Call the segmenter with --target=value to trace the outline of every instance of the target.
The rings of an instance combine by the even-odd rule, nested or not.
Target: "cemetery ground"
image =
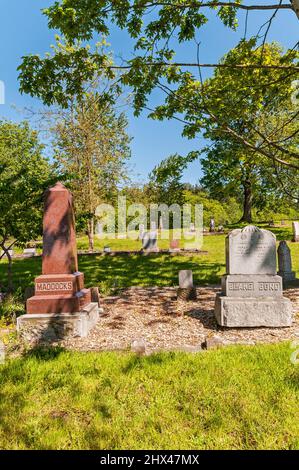
[[[99,286],[104,314],[89,337],[63,341],[51,347],[17,349],[15,335],[2,317],[3,339],[11,349],[11,356],[0,368],[0,448],[5,449],[293,449],[299,449],[299,376],[298,366],[291,362],[290,339],[299,338],[298,314],[292,328],[225,329],[217,326],[213,314],[215,294],[219,289],[220,276],[225,273],[225,235],[204,236],[203,253],[167,254],[83,254],[79,256],[79,268],[85,273],[86,286]],[[16,258],[13,262],[14,285],[20,292],[31,285],[41,270],[41,257],[24,259]],[[179,269],[192,269],[198,297],[195,302],[177,301],[175,296]],[[114,250],[139,249],[141,243],[124,240],[97,241],[96,250],[108,244]],[[146,355],[140,356],[130,352],[130,342],[141,337],[146,341]],[[202,341],[216,336],[226,347],[205,351],[201,349]],[[299,243],[290,243],[294,268],[299,279]],[[291,227],[270,228],[281,239],[291,240]],[[292,287],[285,292],[296,308],[299,291],[298,287]],[[81,237],[78,241],[79,249],[87,249],[87,238]],[[0,262],[0,274],[3,279],[6,266]],[[21,300],[18,308],[23,308]]]
[[[162,353],[142,357],[127,353],[104,352],[100,354],[71,352],[56,348],[48,350],[34,350],[1,366],[0,383],[0,449],[231,449],[299,449],[298,420],[298,394],[299,370],[290,361],[290,348],[285,342],[278,345],[236,346],[196,354],[178,353]]]

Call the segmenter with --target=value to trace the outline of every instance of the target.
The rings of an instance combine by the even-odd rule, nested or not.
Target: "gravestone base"
[[[87,337],[89,332],[96,324],[102,310],[99,308],[97,303],[90,303],[79,312],[73,313],[53,313],[27,314],[17,318],[17,330],[19,335],[22,339],[31,343],[48,342],[60,340],[68,338],[79,337]]]
[[[229,327],[290,327],[292,323],[292,305],[289,299],[282,297],[260,297],[258,298],[230,297],[217,293],[215,305],[215,316],[218,324],[222,326]]]
[[[178,299],[187,301],[196,300],[197,298],[196,288],[193,287],[189,288],[181,288],[179,287],[177,291],[177,297]]]
[[[264,274],[228,274],[221,277],[221,282],[222,292],[224,296],[233,297],[251,298],[252,297],[283,297],[282,277],[278,275]]]

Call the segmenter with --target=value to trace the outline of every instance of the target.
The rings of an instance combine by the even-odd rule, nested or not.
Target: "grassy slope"
[[[57,351],[39,355],[35,353],[23,358],[13,360],[0,367],[0,448],[5,449],[224,449],[299,449],[299,422],[298,418],[299,388],[299,369],[290,362],[290,347],[286,344],[272,346],[230,347],[201,354],[167,353],[141,358],[128,354],[106,353],[73,353]]]

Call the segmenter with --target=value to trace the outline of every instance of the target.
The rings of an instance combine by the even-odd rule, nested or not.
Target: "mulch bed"
[[[177,300],[176,288],[148,288],[132,287],[124,290],[117,296],[103,298],[101,305],[104,311],[97,325],[91,332],[87,338],[80,338],[65,340],[59,343],[69,349],[85,351],[118,350],[130,349],[132,342],[138,340],[144,341],[147,354],[161,350],[180,350],[193,352],[201,350],[205,339],[216,335],[226,344],[245,344],[272,343],[299,338],[299,288],[291,288],[285,291],[284,295],[292,300],[295,317],[292,327],[288,328],[252,328],[230,329],[217,326],[214,316],[214,305],[216,292],[220,292],[220,288],[212,287],[197,288],[197,301],[191,301]]]

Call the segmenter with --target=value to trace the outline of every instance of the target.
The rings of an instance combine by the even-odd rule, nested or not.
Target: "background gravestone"
[[[157,238],[157,233],[156,231],[153,231],[149,232],[145,232],[143,233],[142,242],[142,249],[146,252],[159,252]]]
[[[290,326],[292,322],[292,306],[290,300],[283,297],[282,290],[282,278],[276,274],[276,237],[272,232],[252,226],[248,226],[243,229],[233,230],[226,239],[226,275],[222,277],[222,293],[217,295],[215,306],[215,314],[217,321],[221,326],[234,327],[249,327],[266,326],[273,327]]]
[[[177,293],[177,295],[178,299],[185,300],[196,300],[196,289],[194,288],[193,281],[193,275],[192,270],[180,270],[179,273],[179,287]]]
[[[293,242],[299,242],[299,222],[295,221],[293,223],[292,221],[293,235]]]
[[[277,274],[282,277],[282,278],[284,282],[285,283],[296,280],[296,276],[294,271],[292,271],[292,267],[291,254],[290,249],[287,244],[286,241],[280,241],[277,252],[278,254],[278,265],[279,269]]]

